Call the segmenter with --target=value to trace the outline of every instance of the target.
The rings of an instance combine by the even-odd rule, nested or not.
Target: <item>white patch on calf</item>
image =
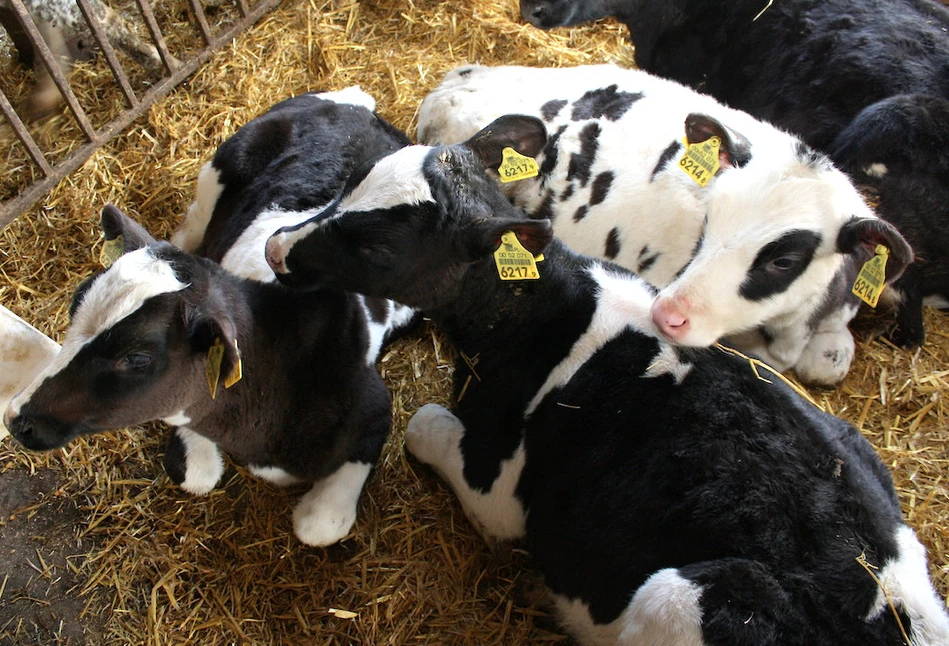
[[[10,408],[16,415],[45,379],[62,371],[84,347],[100,334],[135,312],[149,299],[160,294],[179,291],[188,286],[178,280],[171,265],[167,262],[154,256],[152,249],[145,247],[123,255],[87,289],[78,308],[73,317],[61,350],[57,356],[33,382],[11,402]]]
[[[943,295],[930,295],[923,298],[924,305],[935,308],[942,309],[949,309],[949,300]],[[889,291],[896,291],[894,290],[886,290]]]
[[[186,426],[191,422],[191,418],[185,414],[185,410],[182,410],[170,417],[162,418],[161,421],[167,424],[175,427]]]
[[[220,182],[220,172],[208,161],[201,169],[198,175],[195,201],[190,205],[182,223],[172,236],[170,242],[181,249],[190,253],[194,252],[200,245],[203,240],[206,229],[213,214],[213,210],[224,187]]]
[[[233,274],[261,282],[272,282],[276,280],[273,269],[267,264],[265,252],[267,241],[274,232],[282,227],[297,225],[310,219],[324,210],[325,206],[301,212],[290,212],[278,210],[263,211],[243,230],[238,238],[225,254],[221,262],[222,267]]]
[[[794,364],[795,371],[800,379],[806,383],[832,386],[840,382],[847,374],[855,352],[855,343],[847,326],[858,310],[858,304],[847,304],[823,319],[808,340],[801,354]]]
[[[614,274],[596,262],[590,268],[590,274],[599,286],[597,294],[597,307],[589,326],[574,343],[568,355],[552,371],[525,410],[525,417],[529,417],[551,391],[568,383],[579,369],[603,346],[627,328],[632,328],[650,336],[659,337],[649,312],[654,297],[645,282],[634,276]]]
[[[434,404],[426,404],[411,418],[404,436],[406,449],[419,460],[433,468],[449,485],[455,493],[470,521],[485,539],[511,540],[524,536],[526,517],[522,503],[515,493],[525,462],[525,450],[522,442],[511,457],[501,463],[500,473],[488,492],[484,493],[470,488],[463,474],[464,460],[459,445],[465,432],[462,422],[444,407]]]
[[[315,546],[326,546],[336,543],[348,534],[356,518],[357,502],[372,465],[360,462],[346,462],[335,472],[326,478],[315,482],[312,488],[299,502],[293,513],[295,535],[305,544]]]
[[[702,587],[682,577],[673,569],[663,569],[650,576],[635,593],[630,603],[617,619],[608,624],[594,624],[586,603],[558,595],[552,595],[561,621],[569,633],[577,637],[584,645],[608,646],[618,645],[639,646],[703,646],[701,623],[702,612],[700,605]]]
[[[868,166],[863,169],[865,174],[872,177],[880,178],[884,177],[888,173],[888,169],[886,165],[882,163],[875,163]]]
[[[184,446],[185,478],[180,484],[181,488],[190,493],[197,495],[207,495],[217,484],[224,472],[224,462],[216,444],[212,441],[198,434],[186,427],[180,426],[175,431]]]
[[[681,362],[674,347],[667,344],[663,344],[646,371],[644,376],[648,378],[654,378],[668,374],[672,376],[675,381],[676,385],[680,385],[692,368],[694,364]]]
[[[341,104],[348,104],[363,107],[370,111],[374,111],[376,106],[375,99],[357,85],[347,87],[341,90],[315,93],[314,95],[320,99],[331,101]]]
[[[379,160],[354,190],[342,199],[337,212],[337,216],[346,212],[355,211],[383,210],[402,205],[415,205],[425,202],[435,202],[430,187],[422,171],[423,163],[432,149],[424,146],[410,146],[400,150],[398,155],[390,155]]]
[[[386,320],[380,323],[373,320],[371,312],[365,301],[365,297],[361,295],[356,296],[365,313],[369,336],[369,345],[366,356],[367,365],[374,365],[377,359],[386,336],[390,331],[398,329],[409,323],[416,313],[414,309],[388,300],[388,310]]]
[[[272,466],[262,466],[248,465],[249,471],[255,476],[271,483],[277,486],[284,487],[299,483],[303,480],[293,475],[278,467]]]
[[[890,608],[883,591],[887,592],[898,609],[904,611],[911,619],[911,637],[913,646],[933,646],[949,644],[949,618],[944,604],[933,588],[929,578],[925,549],[911,528],[900,524],[896,533],[899,557],[883,564],[877,574],[883,589],[879,590],[865,621],[872,621],[882,613],[891,613]]]

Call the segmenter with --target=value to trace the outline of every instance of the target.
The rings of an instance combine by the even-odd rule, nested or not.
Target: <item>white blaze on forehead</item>
[[[406,204],[412,205],[424,202],[435,202],[430,187],[422,171],[424,162],[431,148],[424,146],[409,146],[379,160],[355,189],[341,201],[337,214],[341,214],[348,211],[365,211],[390,208]]]
[[[151,249],[146,247],[123,255],[105,272],[95,280],[85,293],[73,317],[61,350],[53,362],[21,393],[11,402],[11,408],[17,414],[45,379],[63,370],[82,349],[100,334],[139,309],[148,299],[163,293],[178,291],[188,286],[179,281],[169,263],[154,256]]]

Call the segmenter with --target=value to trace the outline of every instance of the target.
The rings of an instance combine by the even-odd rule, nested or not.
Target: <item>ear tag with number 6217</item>
[[[543,255],[535,256],[525,249],[512,231],[507,231],[502,234],[500,247],[494,252],[495,263],[501,280],[535,280],[540,278],[536,263],[543,260]]]
[[[719,153],[721,140],[718,136],[713,136],[702,142],[690,144],[687,139],[683,140],[685,151],[678,163],[679,167],[701,187],[705,187],[710,180],[720,169]]]
[[[219,336],[209,349],[207,359],[206,370],[206,374],[212,399],[215,399],[217,388],[220,378],[221,368],[225,350],[224,344]],[[231,372],[224,380],[224,387],[228,389],[242,378],[242,363],[236,338],[234,343],[238,358],[237,363]]]
[[[872,307],[876,308],[880,296],[885,286],[885,268],[888,255],[888,248],[881,244],[877,244],[875,250],[875,255],[863,265],[852,288],[852,293]]]
[[[538,175],[539,168],[536,162],[533,158],[522,155],[509,146],[502,150],[502,162],[498,170],[501,182],[505,183],[534,177]]]
[[[107,269],[112,266],[116,260],[124,254],[124,237],[120,235],[111,240],[105,240],[100,251],[99,259],[100,263]]]

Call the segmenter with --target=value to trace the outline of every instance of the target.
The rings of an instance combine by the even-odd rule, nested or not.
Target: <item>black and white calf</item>
[[[676,83],[611,65],[553,69],[468,66],[453,69],[421,105],[418,134],[422,143],[458,143],[505,113],[521,113],[542,118],[541,133],[525,143],[539,163],[539,176],[507,184],[509,196],[533,218],[551,218],[555,234],[576,251],[618,262],[662,289],[653,308],[653,318],[664,335],[679,344],[704,347],[723,337],[781,370],[794,367],[802,381],[834,385],[847,374],[855,347],[847,325],[859,307],[851,289],[858,271],[880,243],[889,249],[886,280],[895,280],[913,255],[895,228],[876,218],[845,175],[798,139]],[[722,168],[701,186],[685,171],[685,145],[715,140],[722,142],[712,160]]]
[[[524,219],[484,171],[500,163],[502,147],[520,145],[521,137],[506,137],[525,125],[523,116],[499,121],[465,145],[405,148],[385,158],[347,189],[346,208],[307,224],[280,230],[267,244],[268,258],[283,283],[335,286],[393,298],[424,309],[466,355],[478,359],[476,380],[462,361],[455,362],[456,396],[469,381],[455,412],[427,404],[414,415],[405,434],[406,448],[450,483],[473,523],[487,536],[502,539],[524,538],[550,589],[564,626],[584,644],[869,646],[900,644],[903,631],[914,646],[949,644],[949,619],[929,580],[924,547],[902,521],[891,478],[873,450],[854,427],[813,407],[779,380],[761,381],[746,361],[716,349],[683,348],[667,343],[652,322],[653,287],[624,268],[574,253],[552,237],[549,221]],[[535,258],[538,280],[502,281],[492,254],[510,231],[524,247],[519,260]],[[861,563],[874,565],[882,590]],[[400,191],[387,191],[397,177]]]
[[[23,0],[24,5],[57,61],[64,75],[68,75],[75,61],[91,58],[95,52],[92,33],[75,0]],[[21,62],[34,65],[36,84],[26,108],[30,117],[35,118],[47,114],[62,102],[62,98],[49,73],[8,1],[0,0],[0,22],[18,51]],[[164,65],[156,48],[138,37],[125,17],[100,0],[91,0],[89,4],[95,17],[103,26],[111,45],[154,73],[161,73]]]
[[[638,68],[693,86],[729,105],[798,135],[808,144],[831,155],[837,165],[880,192],[880,216],[898,226],[917,254],[917,262],[895,286],[901,300],[893,340],[905,346],[923,343],[922,297],[933,296],[932,304],[945,307],[949,300],[949,241],[944,204],[949,203],[949,190],[939,169],[949,165],[949,125],[941,116],[949,111],[949,8],[937,0],[786,0],[771,3],[758,0],[672,0],[664,3],[647,0],[520,0],[521,13],[528,22],[546,29],[612,16],[629,26]],[[901,160],[915,158],[914,168],[908,171],[902,163],[890,164],[894,150]],[[864,151],[858,158],[850,154],[856,146]],[[936,163],[924,167],[924,158]]]
[[[284,102],[248,124],[221,146],[198,180],[198,198],[178,239],[199,243],[211,260],[157,241],[112,206],[101,215],[107,240],[122,241],[125,252],[110,268],[81,285],[75,296],[70,327],[58,358],[35,382],[13,400],[4,417],[10,432],[27,448],[45,450],[62,446],[79,435],[124,427],[159,419],[176,426],[165,455],[165,468],[172,480],[191,493],[206,494],[217,484],[224,470],[220,449],[258,476],[280,485],[309,481],[314,485],[294,511],[294,532],[305,544],[328,545],[347,535],[355,519],[358,496],[386,438],[390,422],[389,395],[374,365],[385,335],[409,321],[413,311],[390,302],[329,289],[301,292],[278,285],[264,260],[264,241],[280,225],[309,219],[315,212],[284,211],[280,208],[329,201],[355,166],[407,144],[404,136],[371,112],[372,100],[356,88],[337,93],[299,96]],[[211,349],[217,343],[223,355],[218,373],[221,385],[212,389],[207,374]],[[242,377],[227,388],[224,383],[240,363]]]

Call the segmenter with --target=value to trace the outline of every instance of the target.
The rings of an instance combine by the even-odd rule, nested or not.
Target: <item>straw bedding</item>
[[[426,402],[448,403],[453,351],[433,327],[425,327],[385,351],[378,365],[393,395],[393,433],[363,497],[353,534],[329,549],[308,548],[293,538],[290,511],[303,489],[278,490],[229,464],[221,486],[206,498],[194,499],[172,485],[161,470],[160,453],[168,429],[154,424],[84,439],[51,454],[28,454],[8,439],[0,443],[0,483],[45,483],[30,501],[2,513],[0,535],[45,514],[58,520],[59,529],[24,553],[0,542],[0,557],[30,562],[29,595],[0,575],[0,607],[19,607],[20,618],[0,616],[0,643],[188,644],[538,644],[565,640],[542,612],[527,605],[536,581],[527,555],[512,546],[486,546],[440,481],[402,452],[401,435],[411,414]],[[561,66],[607,61],[631,65],[632,51],[622,28],[610,22],[548,34],[518,23],[516,2],[348,1],[288,1],[235,42],[38,204],[0,233],[0,302],[57,340],[63,335],[71,291],[98,266],[98,212],[106,202],[115,202],[159,237],[168,237],[191,201],[197,170],[235,129],[283,98],[311,89],[337,89],[357,83],[378,99],[378,112],[414,136],[416,105],[449,68],[466,61]],[[949,390],[949,317],[929,311],[927,344],[917,352],[901,351],[875,336],[887,319],[865,319],[858,326],[858,358],[840,389],[809,392],[825,409],[851,420],[867,435],[893,473],[906,517],[929,548],[932,575],[943,598],[949,591],[949,435],[944,394]],[[108,71],[102,60],[80,65],[71,80],[100,120],[121,108],[121,96],[108,88]],[[67,149],[76,135],[60,115],[32,127],[45,143]],[[1,193],[11,195],[31,172],[4,144]],[[0,71],[8,95],[23,97],[30,77],[4,58]],[[178,47],[189,47],[186,10],[169,4],[157,9],[183,25]]]

